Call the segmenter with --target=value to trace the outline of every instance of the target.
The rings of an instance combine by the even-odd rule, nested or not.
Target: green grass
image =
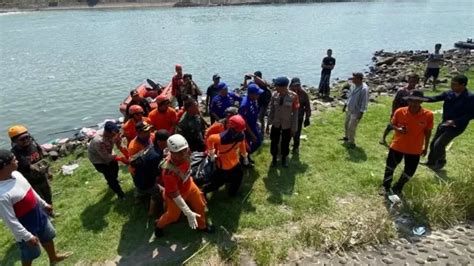
[[[53,186],[55,209],[62,214],[54,222],[58,235],[55,241],[60,250],[70,250],[76,253],[64,265],[83,264],[113,260],[121,255],[123,263],[146,262],[152,265],[181,263],[207,243],[206,247],[190,261],[191,264],[216,263],[224,262],[239,263],[242,257],[252,257],[258,264],[271,264],[285,259],[290,249],[314,249],[326,251],[344,250],[361,245],[383,243],[397,235],[383,199],[376,194],[383,177],[387,148],[377,144],[389,118],[391,98],[381,97],[377,103],[371,104],[358,129],[356,140],[358,147],[348,151],[337,139],[343,135],[343,114],[339,109],[325,112],[313,118],[311,127],[303,130],[308,140],[302,140],[301,156],[291,158],[289,169],[269,169],[270,158],[268,141],[255,157],[257,164],[255,168],[246,172],[240,196],[230,200],[222,190],[214,194],[209,201],[209,218],[217,227],[216,235],[204,235],[192,232],[184,221],[165,229],[166,237],[158,240],[153,239],[153,220],[147,220],[145,206],[133,204],[133,184],[124,167],[119,174],[123,185],[130,199],[122,203],[109,191],[103,178],[80,152],[60,160],[55,167],[77,158],[80,166],[72,176],[55,175]],[[403,211],[410,213],[418,223],[436,229],[474,218],[474,168],[472,164],[472,156],[474,132],[472,123],[464,134],[457,138],[448,153],[448,164],[445,171],[438,175],[420,165],[414,178],[404,188],[407,203]],[[0,226],[0,265],[19,264],[19,252],[10,233],[4,226]],[[442,103],[423,105],[432,110],[440,110]],[[47,266],[47,258],[44,251],[37,264]],[[437,124],[441,118],[438,112],[435,116]],[[474,72],[469,72],[470,79],[474,81]],[[400,166],[395,177],[400,175]]]

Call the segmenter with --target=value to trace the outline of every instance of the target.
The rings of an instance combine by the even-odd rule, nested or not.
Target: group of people
[[[293,154],[298,155],[302,128],[310,125],[311,109],[310,97],[303,88],[299,78],[277,77],[270,83],[264,79],[260,71],[244,75],[242,87],[247,93],[243,96],[230,92],[228,86],[218,74],[213,75],[211,84],[207,90],[204,110],[200,110],[198,98],[202,93],[189,74],[183,74],[183,66],[175,65],[176,72],[172,79],[171,98],[162,94],[157,97],[155,109],[134,90],[130,92],[132,99],[125,111],[125,121],[122,126],[109,120],[88,144],[88,157],[95,169],[103,175],[110,189],[123,201],[127,198],[118,181],[119,163],[127,165],[135,186],[135,195],[138,204],[144,199],[147,203],[149,216],[159,213],[155,227],[155,237],[164,237],[164,228],[178,220],[182,212],[191,228],[208,233],[214,232],[213,226],[207,223],[205,209],[209,194],[228,184],[229,197],[237,196],[245,173],[242,167],[251,167],[255,162],[251,157],[262,145],[266,133],[270,139],[271,167],[289,167],[290,142],[293,138]],[[403,187],[415,173],[421,157],[429,153],[426,165],[435,170],[441,170],[446,164],[446,145],[465,130],[470,120],[474,118],[474,96],[467,89],[467,77],[460,75],[452,78],[451,90],[434,97],[426,97],[417,87],[420,78],[415,74],[408,74],[408,85],[397,92],[393,101],[391,117],[380,143],[388,146],[386,139],[391,130],[395,133],[389,148],[380,194],[387,195],[392,194],[401,195]],[[68,257],[71,253],[57,254],[53,241],[55,231],[48,218],[54,215],[50,181],[52,177],[41,147],[23,125],[14,125],[7,130],[12,143],[12,151],[0,150],[0,215],[12,232],[20,247],[23,265],[30,265],[40,254],[39,243],[45,248],[52,264]],[[356,132],[359,123],[367,111],[369,99],[369,87],[364,81],[364,73],[353,73],[349,94],[343,109],[345,116],[343,141],[349,149],[356,148]],[[192,153],[204,153],[215,168],[209,180],[203,183],[195,182],[191,165]],[[328,98],[330,74],[336,63],[329,49],[321,67],[320,95]],[[424,102],[431,102],[444,101],[443,118],[430,145],[431,131],[433,127],[433,113],[420,105]],[[405,164],[403,174],[392,188],[393,171],[404,158]],[[205,117],[210,116],[210,124]]]

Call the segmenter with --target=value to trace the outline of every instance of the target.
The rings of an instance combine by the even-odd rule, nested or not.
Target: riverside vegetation
[[[308,140],[303,140],[299,157],[291,157],[289,169],[271,169],[270,165],[269,142],[265,144],[255,157],[256,168],[246,170],[240,196],[231,200],[221,191],[213,194],[208,204],[210,221],[218,228],[215,235],[205,235],[190,231],[184,221],[166,228],[166,237],[155,241],[153,234],[153,219],[147,219],[146,208],[133,204],[133,183],[125,167],[121,168],[120,179],[129,199],[125,201],[116,200],[103,179],[94,169],[86,157],[86,150],[80,149],[53,164],[56,173],[52,184],[56,210],[62,214],[53,221],[57,231],[57,246],[76,253],[66,263],[84,265],[96,262],[118,262],[126,264],[172,264],[181,263],[200,250],[189,262],[193,264],[254,261],[261,265],[285,261],[289,250],[306,250],[331,253],[360,248],[366,245],[382,245],[400,234],[394,227],[394,218],[387,209],[384,199],[376,194],[383,176],[387,148],[377,143],[389,119],[391,98],[383,95],[372,102],[358,129],[357,148],[348,151],[337,139],[343,135],[343,113],[338,109],[330,109],[314,116],[310,127],[303,129]],[[443,228],[474,219],[474,171],[472,151],[474,147],[474,127],[472,123],[465,133],[454,141],[448,152],[448,163],[445,171],[436,173],[420,165],[415,176],[404,189],[406,203],[400,211],[412,217],[415,223],[432,229]],[[2,225],[0,229],[0,265],[20,264],[18,250],[9,231]],[[75,159],[80,166],[71,177],[59,173],[60,166]],[[436,123],[440,122],[442,103],[430,104],[425,103],[424,107],[434,111]],[[474,70],[464,72],[469,78],[471,87],[474,80]],[[38,261],[40,265],[47,265],[47,257],[44,253]],[[438,90],[448,89],[444,83]],[[400,174],[400,166],[395,177]]]

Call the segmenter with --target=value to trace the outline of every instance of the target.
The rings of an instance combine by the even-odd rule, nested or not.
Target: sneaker
[[[163,229],[159,228],[160,227],[155,227],[155,229],[154,234],[156,238],[159,238],[164,236],[164,234]]]
[[[282,158],[282,165],[284,168],[288,168],[289,167],[287,158],[285,157],[286,158]]]
[[[197,229],[200,231],[206,233],[211,234],[215,233],[215,229],[214,226],[210,225],[207,225],[206,228],[202,229]]]

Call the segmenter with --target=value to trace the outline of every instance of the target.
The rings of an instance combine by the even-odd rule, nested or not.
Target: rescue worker
[[[165,213],[156,221],[155,234],[156,237],[162,237],[164,234],[163,229],[168,225],[175,222],[179,219],[181,212],[186,216],[188,223],[191,228],[210,233],[214,233],[214,228],[206,223],[206,215],[205,211],[206,205],[202,193],[195,184],[191,175],[190,155],[191,155],[188,144],[185,138],[178,133],[169,137],[167,141],[167,145],[169,153],[161,165],[162,171],[162,179],[164,186],[164,198],[167,207]]]
[[[288,168],[288,162],[287,157],[289,154],[289,147],[292,136],[296,133],[298,124],[299,101],[298,96],[295,92],[289,90],[288,88],[290,80],[286,77],[279,77],[273,80],[276,91],[273,93],[270,105],[270,111],[268,119],[268,124],[266,129],[267,133],[270,133],[272,161],[272,167],[277,167],[277,159],[279,152],[279,145],[281,152],[281,162],[283,167]]]
[[[131,91],[130,90],[131,101],[127,104],[125,114],[125,120],[127,120],[131,118],[130,110],[131,106],[136,105],[140,105],[143,109],[143,115],[147,117],[149,113],[152,109],[150,105],[147,100],[140,96],[138,91],[135,89]]]
[[[52,177],[52,176],[49,170],[50,165],[45,158],[41,147],[28,132],[27,128],[21,125],[16,125],[8,128],[8,134],[12,142],[12,151],[18,161],[18,171],[23,174],[23,175],[33,188],[48,204],[52,205],[52,196],[51,187],[49,181]]]
[[[222,82],[218,84],[219,94],[214,97],[212,101],[210,111],[215,120],[219,120],[225,118],[225,110],[229,107],[235,105],[236,101],[240,104],[241,99],[239,96],[232,92],[228,92],[228,87],[226,83]]]
[[[118,169],[119,171],[118,163],[119,161],[125,164],[129,163],[127,150],[121,146],[118,126],[113,121],[107,121],[105,124],[104,129],[98,131],[95,137],[91,141],[88,148],[88,155],[89,159],[97,171],[103,174],[109,187],[116,193],[119,199],[123,200],[125,199],[125,195],[118,181]],[[123,156],[114,155],[113,149],[114,143],[123,154]]]
[[[123,126],[122,128],[123,134],[127,140],[127,143],[130,143],[132,139],[133,139],[137,136],[136,125],[139,122],[143,121],[149,123],[149,119],[143,116],[144,115],[144,111],[142,107],[138,105],[132,105],[129,110],[130,118]]]
[[[206,144],[208,139],[210,135],[217,134],[223,132],[227,127],[227,123],[228,119],[234,115],[237,115],[239,111],[237,107],[232,106],[227,108],[225,112],[226,116],[226,118],[217,121],[213,123],[210,127],[206,129],[205,136],[205,140]]]
[[[207,141],[208,152],[212,160],[216,160],[216,170],[212,176],[210,183],[205,186],[203,190],[205,194],[217,190],[226,183],[230,183],[228,193],[231,197],[236,196],[243,179],[243,171],[239,159],[239,152],[243,159],[243,164],[248,165],[249,164],[246,147],[244,130],[246,129],[246,124],[241,115],[235,115],[230,117],[225,131],[219,134],[211,135]]]
[[[251,154],[257,150],[261,145],[263,141],[263,137],[261,132],[261,128],[258,126],[259,112],[259,107],[258,102],[259,96],[264,92],[256,83],[252,83],[247,86],[248,95],[244,97],[242,101],[239,109],[239,113],[244,119],[246,123],[246,127],[245,134],[246,140],[249,146],[249,154]],[[253,163],[253,159],[252,161],[249,156],[250,163]]]
[[[176,133],[181,134],[186,139],[189,144],[189,147],[192,152],[196,151],[203,152],[205,149],[204,137],[205,127],[203,123],[200,115],[198,103],[193,99],[185,102],[185,112],[178,124],[177,128]]]
[[[293,137],[293,151],[292,149],[293,154],[299,154],[300,138],[303,125],[306,127],[310,125],[311,110],[311,106],[310,99],[307,92],[301,87],[301,80],[297,77],[293,77],[290,83],[290,89],[295,92],[298,96],[300,106],[298,113],[298,126],[296,131]]]
[[[171,134],[174,132],[176,126],[177,120],[177,114],[174,108],[170,107],[171,101],[164,95],[159,95],[156,99],[158,107],[152,111],[150,113],[148,117],[150,123],[156,130],[165,129]]]
[[[152,126],[142,121],[137,123],[135,127],[137,134],[137,136],[129,143],[128,147],[128,151],[130,159],[131,160],[133,161],[138,153],[143,150],[150,146],[153,141],[153,138],[150,132],[152,130]],[[134,167],[131,165],[129,165],[129,171],[132,175],[133,176],[135,171]]]

